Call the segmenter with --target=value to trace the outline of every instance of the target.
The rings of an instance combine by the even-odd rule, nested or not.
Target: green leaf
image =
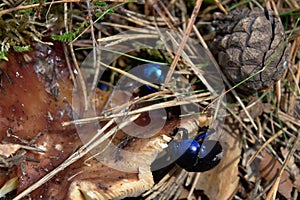
[[[31,50],[31,49],[30,45],[26,45],[28,46],[13,46],[13,49],[17,52],[26,52]]]
[[[0,51],[0,60],[3,60],[8,61],[7,53],[2,51]]]
[[[107,3],[105,2],[96,1],[92,3],[96,6],[101,6],[102,7],[107,6]]]

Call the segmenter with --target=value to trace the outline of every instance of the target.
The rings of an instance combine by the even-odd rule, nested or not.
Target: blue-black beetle
[[[177,131],[183,131],[183,135],[184,137],[182,141],[174,141],[170,143],[169,147],[171,148],[172,152],[177,159],[175,163],[186,170],[190,172],[202,172],[207,171],[213,168],[220,162],[222,155],[223,150],[221,145],[219,141],[211,140],[204,140],[212,133],[206,132],[201,133],[194,139],[188,139],[188,134],[186,130],[181,128]]]
[[[166,72],[167,74],[166,67],[162,67],[162,66],[157,64],[153,64],[147,63],[149,64],[144,64],[142,68],[142,77],[148,81],[152,81],[156,83],[163,83],[165,80]]]
[[[141,66],[132,69],[132,73],[140,78],[149,82],[152,83],[159,85],[163,83],[164,83],[168,69],[167,67],[156,64],[148,63],[147,64],[139,65]],[[149,91],[147,92],[146,90],[146,93],[150,93],[157,92],[157,90],[153,88],[148,85],[145,85],[145,89]]]

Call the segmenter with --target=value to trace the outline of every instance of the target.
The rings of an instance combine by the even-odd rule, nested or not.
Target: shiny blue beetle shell
[[[184,160],[188,162],[197,159],[199,151],[200,151],[201,147],[201,146],[196,140],[190,139],[186,139],[177,144],[174,151],[175,155],[182,157]]]
[[[149,81],[153,81],[155,83],[163,83],[165,80],[167,71],[160,65],[156,64],[152,64],[148,63],[143,65],[142,74],[143,78]]]
[[[220,162],[222,153],[222,147],[219,141],[212,140],[204,141],[208,134],[206,133],[202,133],[194,139],[186,139],[179,142],[175,142],[176,145],[173,146],[173,153],[179,158],[176,160],[176,164],[188,171],[193,172],[202,172],[207,171],[213,168]]]
[[[166,76],[167,72],[166,67],[162,67],[161,65],[148,63],[143,65],[141,75],[143,79],[148,81],[152,83],[159,84],[160,84],[164,83]],[[153,88],[148,85],[146,85],[147,89],[148,89],[153,92],[157,92],[157,90]]]

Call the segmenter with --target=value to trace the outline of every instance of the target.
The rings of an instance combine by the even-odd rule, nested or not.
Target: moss
[[[41,31],[46,30],[46,24],[38,21],[38,16],[37,16],[39,12],[37,12],[32,9],[26,9],[24,10],[16,11],[11,13],[0,16],[0,60],[8,60],[7,55],[12,46],[14,51],[22,52],[30,50],[30,45],[32,41],[44,43],[41,41],[42,35]],[[0,10],[4,10],[10,7],[10,5],[4,3],[0,5]],[[35,3],[34,1],[30,3]]]

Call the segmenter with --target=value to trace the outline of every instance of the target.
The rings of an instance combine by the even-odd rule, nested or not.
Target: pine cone
[[[283,26],[277,17],[275,17],[272,11],[266,9],[262,10],[258,8],[251,10],[247,8],[233,10],[233,12],[226,16],[219,15],[214,22],[216,29],[217,36],[215,41],[218,49],[218,61],[224,73],[229,80],[235,84],[236,84],[257,72],[265,67],[264,70],[247,81],[239,88],[245,91],[256,91],[270,86],[280,79],[288,63],[288,57],[290,49],[290,45],[285,45],[285,35]]]

